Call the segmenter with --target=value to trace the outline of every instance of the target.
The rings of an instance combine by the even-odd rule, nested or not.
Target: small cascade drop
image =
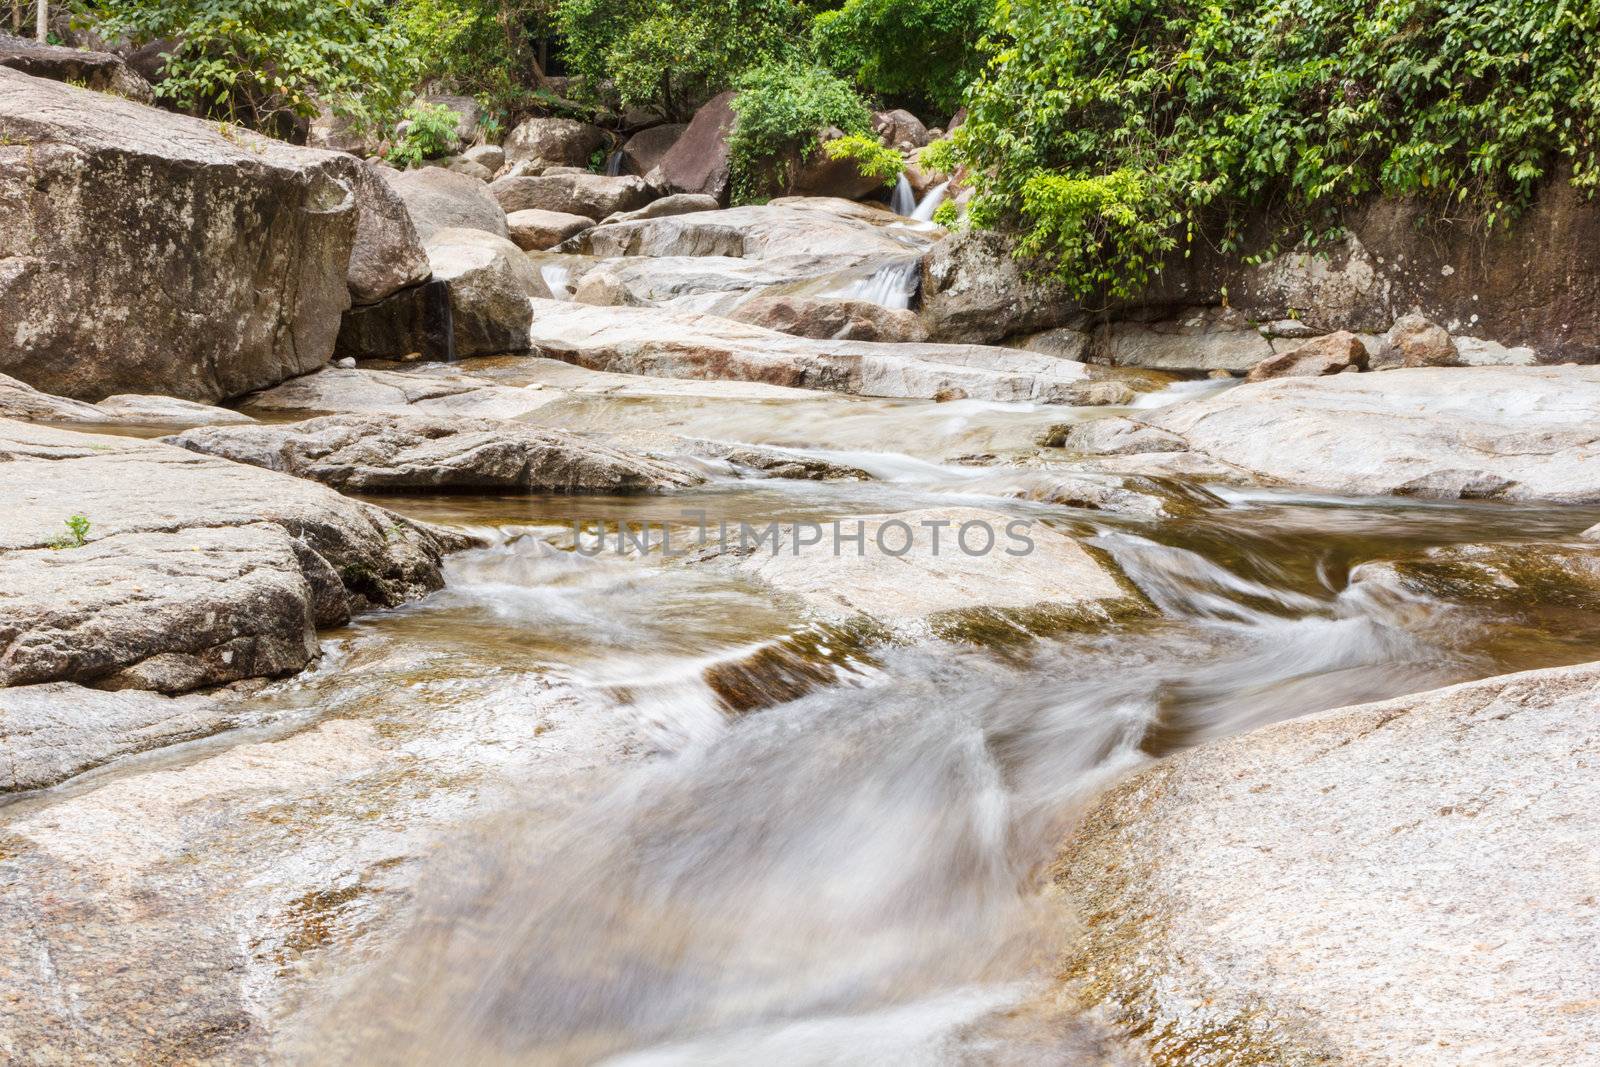
[[[910,216],[917,206],[914,191],[907,178],[903,172],[899,177],[889,204],[891,211],[900,216]]]
[[[827,295],[874,303],[890,309],[908,309],[915,297],[920,284],[921,258],[909,258],[889,262],[868,275],[854,280]]]
[[[621,147],[612,151],[606,160],[605,171],[606,176],[615,177],[621,174],[623,159],[623,152]]]
[[[563,264],[546,264],[540,268],[541,277],[550,291],[553,298],[559,300],[570,300],[573,295],[573,289],[571,285],[571,268]]]
[[[947,179],[931,189],[909,214],[914,221],[928,222],[932,220],[936,211],[945,199],[949,184]]]

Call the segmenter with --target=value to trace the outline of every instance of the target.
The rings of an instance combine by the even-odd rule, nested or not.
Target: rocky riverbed
[[[726,179],[573,173],[586,131],[541,118],[459,165],[395,172],[342,153],[233,141],[211,125],[0,66],[0,840],[0,1060],[19,1063],[838,1064],[1573,1063],[1598,1043],[1593,763],[1600,754],[1600,372],[1399,310],[1387,323],[1244,317],[1223,306],[1092,323],[975,236],[828,195],[725,208]],[[154,231],[183,253],[158,267],[129,245]],[[237,225],[189,226],[197,205],[221,203]],[[135,315],[99,313],[147,292]]]

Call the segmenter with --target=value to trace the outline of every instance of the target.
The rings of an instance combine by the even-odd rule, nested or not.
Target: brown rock
[[[1445,329],[1415,311],[1399,318],[1385,335],[1373,362],[1373,370],[1387,370],[1403,367],[1445,367],[1461,365],[1455,344]]]
[[[507,235],[505,212],[483,182],[436,166],[403,171],[379,170],[380,176],[402,200],[413,222],[418,237],[425,243],[438,230],[449,228],[477,229],[503,237]]]
[[[558,166],[586,167],[594,153],[605,147],[610,140],[606,132],[598,127],[563,118],[536,117],[525,120],[512,131],[503,144],[506,162],[512,164],[527,162],[539,168]]]
[[[544,251],[596,224],[594,220],[583,215],[531,208],[507,212],[507,225],[510,239],[520,248],[526,251]]]
[[[496,180],[488,188],[504,210],[510,212],[533,209],[584,216],[596,221],[614,213],[631,211],[648,203],[655,196],[644,179],[632,175],[612,177],[587,173],[546,173],[539,176],[506,177]]]
[[[642,130],[629,139],[622,147],[622,168],[624,173],[642,176],[649,174],[659,164],[688,128],[688,124],[667,124],[652,127]]]
[[[862,300],[790,296],[764,296],[748,301],[732,312],[731,318],[796,336],[825,339],[876,341],[905,343],[927,341],[926,331],[915,314],[909,310],[888,308]]]
[[[405,204],[388,184],[367,166],[357,167],[354,185],[359,213],[347,276],[352,301],[358,305],[375,303],[406,287],[418,284],[430,276],[431,268]]]
[[[224,399],[308,372],[326,362],[350,297],[346,274],[357,226],[360,162],[351,156],[308,149],[0,67],[0,319],[7,340],[0,347],[0,369],[51,393],[92,400],[114,393],[156,393],[203,401]]]
[[[902,108],[875,113],[872,125],[885,145],[900,149],[919,149],[929,142],[928,130],[916,116]]]
[[[699,109],[688,126],[669,150],[663,155],[656,171],[660,186],[671,192],[686,193],[701,193],[713,196],[723,203],[728,201],[730,177],[727,139],[736,117],[731,104],[736,93],[729,91],[715,97]]]
[[[1346,331],[1340,331],[1307,342],[1291,350],[1267,358],[1256,364],[1248,373],[1247,380],[1254,381],[1285,377],[1312,377],[1336,374],[1352,368],[1365,369],[1369,357],[1366,347],[1359,337]]]
[[[79,83],[90,89],[123,97],[140,103],[151,104],[153,94],[150,84],[126,66],[123,59],[112,53],[57,46],[0,33],[0,67],[7,67],[32,76],[63,82]]]

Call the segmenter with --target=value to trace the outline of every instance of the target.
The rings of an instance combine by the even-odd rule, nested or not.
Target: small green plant
[[[882,179],[885,184],[893,184],[904,170],[904,161],[898,152],[883,145],[873,137],[860,134],[852,134],[822,144],[824,153],[831,160],[851,160],[863,176]]]
[[[64,521],[68,531],[50,542],[52,549],[68,549],[82,547],[87,543],[87,537],[91,527],[91,521],[81,514],[74,514]]]
[[[448,154],[457,145],[459,118],[455,111],[443,104],[415,104],[405,110],[404,118],[410,125],[388,156],[391,162],[403,167],[414,167],[426,160]]]
[[[961,219],[961,211],[953,201],[944,200],[933,213],[932,221],[939,225],[948,229],[956,227]]]
[[[824,70],[801,64],[776,64],[755,69],[740,78],[733,106],[737,118],[729,140],[729,157],[735,198],[744,203],[786,184],[788,168],[794,160],[805,163],[818,144],[818,133],[833,126],[847,135],[870,136],[871,116],[865,104],[846,82]]]
[[[605,147],[594,149],[588,160],[588,169],[593,173],[604,174],[609,153]]]

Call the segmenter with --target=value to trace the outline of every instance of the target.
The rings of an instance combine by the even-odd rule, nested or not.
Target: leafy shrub
[[[179,42],[166,61],[155,93],[182,108],[260,129],[284,131],[292,117],[309,118],[317,113],[319,100],[327,101],[336,113],[354,117],[370,129],[386,125],[401,108],[416,80],[419,64],[404,33],[386,18],[382,0],[103,0],[103,36],[125,34],[138,43],[166,37]]]
[[[1315,243],[1336,233],[1347,208],[1374,193],[1421,196],[1442,212],[1492,225],[1517,213],[1563,159],[1571,166],[1574,185],[1592,192],[1600,182],[1600,4],[1593,0],[1250,0],[1221,7],[1159,0],[1107,0],[1087,5],[1045,0],[1013,0],[1004,8],[1003,38],[986,75],[971,89],[969,121],[953,137],[980,190],[970,212],[975,225],[1009,221],[1022,227],[1025,250],[1045,257],[1076,292],[1132,293],[1171,255],[1204,238],[1229,251],[1265,256],[1295,242]],[[1268,244],[1244,246],[1244,222],[1270,204],[1275,231]]]
[[[541,104],[537,97],[540,70],[536,43],[555,34],[555,0],[396,0],[392,17],[410,40],[422,66],[421,77],[450,87],[452,91],[473,96],[504,125]]]
[[[983,66],[979,43],[995,14],[996,0],[847,0],[841,8],[817,14],[811,32],[818,57],[833,70],[850,77],[863,89],[947,112],[958,105],[962,92]]]
[[[845,137],[826,142],[822,146],[825,154],[832,160],[850,159],[864,176],[882,179],[885,184],[893,184],[904,170],[904,162],[898,151],[886,147],[876,138],[858,134],[850,134]]]
[[[944,200],[933,213],[932,221],[939,225],[948,229],[955,228],[961,221],[961,211],[954,201]]]
[[[729,157],[735,197],[743,201],[752,200],[773,184],[783,184],[791,160],[805,161],[815,149],[818,133],[834,126],[847,135],[870,136],[871,112],[844,80],[818,67],[798,64],[780,64],[757,68],[741,77],[732,107],[737,117],[729,138]]]
[[[425,160],[446,155],[454,149],[459,141],[459,115],[447,105],[419,103],[405,109],[404,118],[409,125],[404,135],[388,154],[388,159],[401,167],[415,167]]]
[[[789,0],[560,0],[555,19],[564,39],[564,59],[590,89],[610,82],[623,106],[660,106],[670,117],[685,118],[707,98],[732,86],[741,72],[792,54],[803,10]]]

